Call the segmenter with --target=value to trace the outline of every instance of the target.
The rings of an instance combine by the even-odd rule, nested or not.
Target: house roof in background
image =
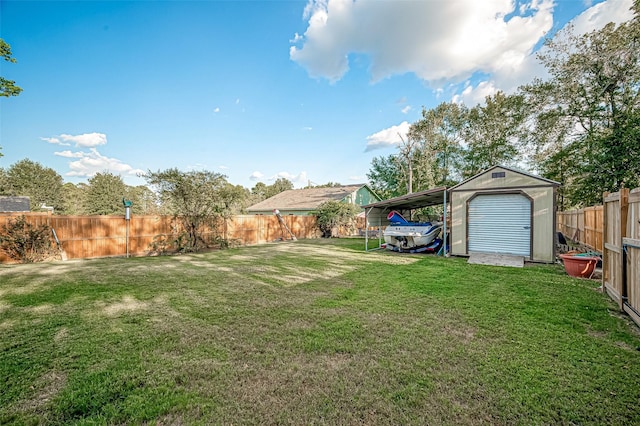
[[[333,200],[337,202],[366,185],[364,184],[348,185],[336,187],[321,187],[301,189],[296,189],[284,191],[247,208],[247,212],[258,211],[271,211],[275,209],[284,210],[314,210],[324,202]]]
[[[0,196],[0,212],[26,212],[30,211],[30,198],[26,196]]]

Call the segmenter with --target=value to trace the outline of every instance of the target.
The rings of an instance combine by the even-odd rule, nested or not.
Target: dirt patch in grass
[[[116,316],[124,312],[129,312],[127,313],[135,312],[147,309],[149,305],[145,302],[140,301],[131,296],[124,296],[120,302],[115,302],[102,307],[102,302],[98,303],[98,306],[106,315],[111,317]]]
[[[31,387],[36,391],[31,397],[23,401],[19,406],[19,410],[25,412],[30,412],[41,413],[50,401],[65,387],[67,380],[67,374],[63,372],[51,370],[46,373],[38,379],[36,381]]]

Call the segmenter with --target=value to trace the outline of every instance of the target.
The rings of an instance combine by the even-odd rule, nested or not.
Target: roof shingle
[[[247,208],[247,212],[258,211],[264,211],[277,209],[282,210],[315,210],[324,202],[332,200],[339,201],[345,197],[361,188],[365,184],[349,185],[335,187],[331,187],[296,189],[284,191],[274,196],[253,205]]]

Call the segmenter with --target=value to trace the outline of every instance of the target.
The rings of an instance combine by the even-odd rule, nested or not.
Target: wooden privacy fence
[[[557,222],[558,230],[567,238],[602,253],[603,247],[603,206],[593,206],[581,209],[566,211],[557,213]]]
[[[0,213],[0,230],[12,219],[24,215],[28,223],[36,225],[46,224],[54,230],[68,258],[92,258],[114,256],[123,256],[127,254],[140,255],[149,254],[152,250],[153,243],[159,241],[164,237],[172,238],[179,229],[172,216],[132,216],[128,225],[123,216],[61,216],[44,213]],[[233,244],[244,245],[251,245],[289,238],[288,233],[282,228],[276,216],[250,215],[240,215],[223,220],[217,229],[208,230],[207,234],[220,236]],[[297,238],[315,238],[319,236],[316,216],[283,216],[284,222]],[[0,250],[0,262],[5,262],[9,260],[4,253]]]
[[[604,209],[604,223],[603,278],[603,285],[607,293],[619,306],[623,310],[628,313],[635,322],[640,326],[640,187],[631,191],[624,189],[616,193],[605,193],[603,197]]]

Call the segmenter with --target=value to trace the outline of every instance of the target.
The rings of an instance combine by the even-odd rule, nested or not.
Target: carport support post
[[[447,189],[445,188],[444,192],[443,190],[444,204],[444,244],[443,242],[444,250],[444,256],[446,257],[448,253],[447,250]]]
[[[365,251],[368,251],[368,212],[365,208],[365,231],[364,229],[365,235]]]

